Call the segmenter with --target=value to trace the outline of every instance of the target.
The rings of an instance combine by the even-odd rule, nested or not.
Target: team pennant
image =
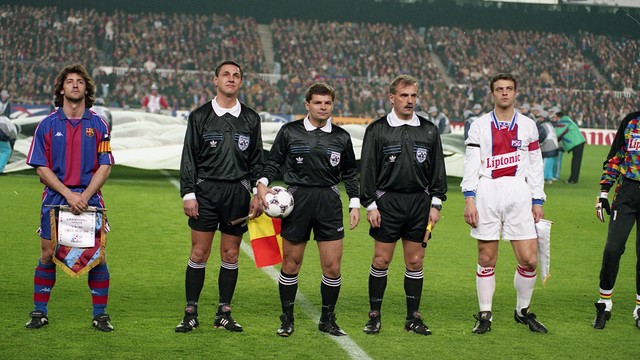
[[[537,240],[538,246],[538,269],[540,278],[545,288],[547,281],[551,275],[550,272],[550,262],[551,258],[550,249],[550,233],[553,222],[542,218],[538,223],[535,224],[538,238]]]
[[[61,245],[58,241],[58,216],[60,208],[50,210],[50,219],[52,239],[55,251],[53,258],[53,262],[63,269],[63,271],[72,277],[78,277],[89,272],[93,268],[101,263],[105,258],[105,251],[108,227],[104,210],[99,210],[96,215],[95,240],[92,247],[78,247]]]

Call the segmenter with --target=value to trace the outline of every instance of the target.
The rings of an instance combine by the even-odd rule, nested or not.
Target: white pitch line
[[[365,351],[356,344],[348,335],[339,337],[333,336],[327,334],[328,337],[335,342],[353,359],[357,359],[372,360]],[[320,321],[317,315],[317,311],[313,306],[299,290],[296,297],[296,303],[304,310],[305,314],[316,321]],[[278,283],[279,273],[273,266],[260,268],[277,284]],[[241,244],[241,248],[245,253],[248,256],[255,262],[254,254],[252,248],[246,242],[242,241]],[[180,187],[179,181],[173,178],[168,172],[161,170],[161,173],[165,175],[173,185],[179,189]]]

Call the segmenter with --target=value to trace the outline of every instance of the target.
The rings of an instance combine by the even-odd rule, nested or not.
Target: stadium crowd
[[[53,80],[60,65],[80,61],[94,74],[99,95],[112,107],[139,108],[141,100],[155,83],[172,110],[189,110],[213,98],[211,67],[216,61],[232,57],[243,64],[247,76],[240,99],[260,111],[282,114],[303,114],[303,92],[313,81],[324,80],[335,86],[337,95],[335,115],[374,118],[390,109],[385,89],[392,77],[400,73],[408,73],[419,79],[421,91],[419,111],[435,105],[453,121],[464,121],[464,113],[477,103],[490,108],[486,81],[492,74],[510,71],[519,79],[519,103],[539,104],[547,108],[559,106],[584,127],[615,129],[622,116],[637,107],[640,76],[636,70],[640,41],[588,33],[562,34],[534,31],[464,29],[452,27],[412,27],[408,25],[284,19],[274,19],[269,26],[273,40],[274,69],[269,69],[255,18],[219,14],[198,14],[132,13],[116,10],[109,14],[90,9],[60,10],[53,6],[41,8],[15,5],[0,5],[0,28],[13,30],[0,33],[0,88],[10,92],[12,102],[32,104],[50,103]],[[508,56],[495,58],[495,43],[501,44]]]

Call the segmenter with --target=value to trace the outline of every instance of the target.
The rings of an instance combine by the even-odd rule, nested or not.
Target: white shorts
[[[477,228],[471,228],[471,236],[479,240],[499,240],[501,235],[503,240],[521,240],[536,239],[537,235],[532,210],[532,199],[530,189],[524,178],[516,177],[503,177],[496,179],[481,177],[479,181],[476,198],[476,205],[479,216],[479,222]]]

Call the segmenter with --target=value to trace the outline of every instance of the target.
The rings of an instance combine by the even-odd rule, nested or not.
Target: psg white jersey
[[[468,137],[465,142],[466,148],[466,154],[464,166],[464,175],[461,185],[463,193],[476,192],[480,178],[496,179],[507,176],[524,178],[529,186],[532,199],[545,199],[544,188],[543,162],[540,148],[538,131],[534,120],[517,112],[509,122],[499,121],[492,110],[478,118],[470,127]]]

